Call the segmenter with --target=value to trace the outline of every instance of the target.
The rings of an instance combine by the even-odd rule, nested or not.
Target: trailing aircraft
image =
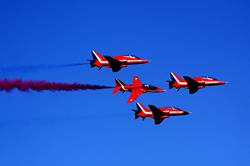
[[[114,57],[108,56],[103,56],[97,52],[93,50],[92,49],[92,54],[93,60],[88,60],[90,61],[90,65],[93,69],[93,67],[98,67],[99,69],[99,70],[103,67],[111,68],[113,72],[117,72],[122,68],[126,67],[129,65],[141,64],[148,63],[149,61],[138,57],[133,55],[126,55],[112,56]]]

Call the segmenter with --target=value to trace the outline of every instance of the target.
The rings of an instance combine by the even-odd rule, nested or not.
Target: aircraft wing
[[[138,76],[134,76],[133,79],[133,85],[136,86],[142,86],[142,84]]]
[[[121,68],[121,64],[122,66],[121,62],[115,59],[110,56],[104,56],[107,61],[109,62],[110,66],[111,67],[113,72],[118,72]]]
[[[196,93],[199,89],[200,84],[198,82],[187,76],[182,77],[187,81],[189,89],[189,93],[192,94]]]
[[[162,117],[164,114],[162,111],[155,106],[153,105],[149,105],[149,107],[152,112],[154,117],[154,121],[156,125],[160,124],[165,118],[168,118],[166,117],[162,118]]]
[[[128,100],[129,103],[131,103],[137,99],[142,93],[139,89],[133,89],[130,96]]]

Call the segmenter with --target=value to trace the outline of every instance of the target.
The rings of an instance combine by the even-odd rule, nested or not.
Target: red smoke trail
[[[0,80],[0,91],[10,91],[14,89],[17,89],[21,91],[30,91],[28,90],[41,91],[45,90],[52,91],[67,91],[86,90],[96,90],[100,89],[113,88],[113,87],[99,85],[81,84],[75,83],[71,84],[67,83],[61,83],[42,81],[34,81],[28,80],[30,81],[18,80]]]

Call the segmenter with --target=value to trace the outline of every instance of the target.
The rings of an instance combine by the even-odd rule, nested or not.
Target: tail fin
[[[184,81],[186,80],[181,79],[176,73],[171,72],[170,74],[171,80],[166,82],[169,82],[169,89],[172,89],[173,88],[173,84],[177,83],[177,84],[181,85],[186,82]]]
[[[93,61],[97,60],[101,63],[105,63],[107,61],[102,55],[97,52],[93,50],[92,49],[92,53]]]
[[[115,79],[115,86],[114,90],[112,94],[115,94],[116,93],[120,90],[124,92],[125,92],[125,85],[121,80],[117,79]]]
[[[88,60],[90,63],[91,68],[95,67],[95,65],[96,67],[95,62],[98,60],[96,55],[99,54],[93,50],[91,52],[92,56],[92,60]]]
[[[138,111],[143,112],[145,115],[152,114],[152,112],[148,110],[145,106],[140,103],[136,102],[138,103],[136,103]]]

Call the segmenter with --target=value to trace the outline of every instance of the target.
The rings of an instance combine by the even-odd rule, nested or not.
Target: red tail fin
[[[186,82],[186,81],[182,79],[176,74],[172,72],[170,73],[171,81],[167,81],[169,82],[169,89],[171,89],[175,86],[172,85],[177,83],[179,86],[180,86],[185,84]]]
[[[142,104],[137,102],[136,104],[137,106],[138,112],[139,110],[142,114],[143,112],[143,115],[150,115],[153,113],[149,110],[143,105]]]
[[[113,94],[117,93],[120,89],[121,91],[125,92],[125,86],[124,88],[125,84],[120,80],[118,79],[115,79],[115,87],[113,92],[111,93]]]
[[[107,62],[107,61],[102,55],[97,52],[93,50],[92,51],[93,60],[97,60],[102,64]]]

